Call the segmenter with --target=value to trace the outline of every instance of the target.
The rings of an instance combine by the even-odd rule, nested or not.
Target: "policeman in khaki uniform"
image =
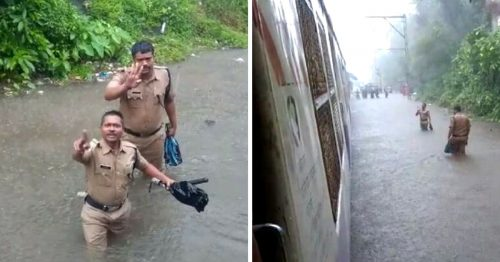
[[[142,41],[136,43],[132,46],[131,51],[134,62],[132,67],[115,75],[106,87],[104,96],[107,101],[120,98],[120,111],[124,117],[125,126],[124,128],[125,134],[123,139],[136,145],[143,156],[158,169],[163,171],[165,167],[163,156],[165,135],[174,136],[177,128],[177,123],[174,99],[174,93],[171,87],[171,80],[169,71],[164,69],[158,69],[154,67],[154,49],[151,43]],[[170,120],[170,127],[166,134],[163,122],[164,110]]]
[[[120,233],[124,230],[131,211],[131,205],[127,198],[129,184],[133,178],[132,174],[134,167],[140,170],[146,175],[157,178],[169,187],[174,181],[145,160],[134,144],[121,140],[123,132],[123,118],[120,112],[113,110],[107,112],[102,116],[100,129],[102,138],[97,144],[89,146],[86,131],[74,143],[73,159],[84,164],[86,176],[86,190],[88,194],[81,212],[84,236],[88,246],[103,250],[107,247],[107,232]]]
[[[448,140],[454,149],[452,150],[454,155],[465,155],[465,149],[468,143],[468,139],[471,127],[470,118],[462,112],[461,106],[457,105],[454,108],[454,113],[450,120],[449,130],[448,135]]]

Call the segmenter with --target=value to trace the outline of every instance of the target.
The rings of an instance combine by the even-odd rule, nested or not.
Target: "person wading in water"
[[[420,126],[421,130],[426,130],[430,129],[432,132],[433,128],[431,123],[431,119],[430,112],[426,107],[427,106],[426,103],[422,103],[421,108],[418,109],[415,115],[416,116],[420,116]]]

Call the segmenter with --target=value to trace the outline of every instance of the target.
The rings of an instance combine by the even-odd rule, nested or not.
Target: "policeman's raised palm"
[[[126,74],[125,85],[126,85],[128,89],[134,88],[142,81],[140,78],[140,76],[142,72],[143,66],[139,66],[136,64],[134,64],[131,69],[132,70],[127,71]]]

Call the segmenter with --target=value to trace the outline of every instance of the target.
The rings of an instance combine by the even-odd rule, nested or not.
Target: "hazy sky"
[[[377,50],[381,48],[389,48],[391,32],[393,30],[387,21],[383,19],[369,19],[365,16],[381,16],[409,14],[414,12],[414,5],[411,0],[325,0],[325,4],[329,10],[334,26],[335,31],[338,39],[349,71],[365,82],[369,81],[372,75],[371,71],[376,54],[382,52]],[[399,28],[403,28],[402,24],[399,19],[388,19]]]

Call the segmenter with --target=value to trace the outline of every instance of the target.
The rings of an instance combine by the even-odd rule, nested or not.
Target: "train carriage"
[[[349,261],[349,214],[350,204],[349,173],[350,83],[344,60],[337,41],[330,18],[321,0],[253,0],[253,88],[253,221],[256,246],[265,261]],[[277,236],[274,244],[266,234]]]

